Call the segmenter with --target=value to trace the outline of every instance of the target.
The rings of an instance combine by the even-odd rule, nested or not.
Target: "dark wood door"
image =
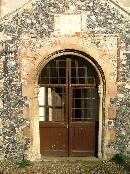
[[[42,91],[39,95],[39,109],[40,131],[40,142],[41,154],[45,156],[93,156],[97,153],[96,149],[97,147],[98,125],[98,95],[97,90],[98,78],[97,74],[95,70],[90,63],[83,59],[76,56],[67,55],[69,56],[62,56],[49,62],[43,69],[39,78],[39,83]]]
[[[97,141],[98,131],[97,126],[98,122],[97,113],[98,115],[97,102],[97,89],[94,87],[71,87],[71,97],[70,110],[71,116],[69,120],[69,156],[95,156],[96,154]]]
[[[43,87],[44,91],[44,100],[45,102],[43,106],[40,107],[44,110],[44,114],[43,116],[41,111],[41,116],[44,121],[40,121],[40,144],[41,154],[45,156],[68,156],[68,126],[66,114],[66,106],[67,108],[66,101],[66,87],[57,85],[54,86],[56,87]]]

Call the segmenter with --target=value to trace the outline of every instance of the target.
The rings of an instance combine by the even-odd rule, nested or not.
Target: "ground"
[[[26,166],[29,164],[27,163],[25,163],[25,167],[22,162],[22,165],[19,165],[13,162],[9,161],[1,161],[0,164],[0,174],[129,174],[130,172],[130,162],[129,160],[122,164],[123,163],[118,164],[117,162],[111,161],[102,161],[95,159],[97,160],[83,160],[79,158],[80,159],[68,160],[54,160],[56,159],[49,160],[45,160],[37,162],[33,162],[29,163],[30,166]],[[24,168],[20,168],[20,166],[22,167]]]

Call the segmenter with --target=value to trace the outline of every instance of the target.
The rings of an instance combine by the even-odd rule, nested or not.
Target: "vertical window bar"
[[[58,67],[58,60],[56,60],[56,74],[58,82],[59,85],[59,80]]]
[[[56,98],[56,91],[54,87],[53,89],[54,97],[54,101],[56,102],[55,96]],[[54,102],[53,105],[54,110],[55,108],[55,104]]]
[[[85,78],[85,84],[88,84],[88,76],[87,71],[88,71],[86,66],[84,64],[84,68]]]
[[[79,79],[78,66],[78,62],[79,61],[75,60],[76,72],[76,83],[79,84]]]
[[[94,117],[93,116],[93,110],[94,108],[92,106],[93,102],[91,101],[93,101],[92,94],[93,90],[92,92],[92,88],[90,88],[90,115],[91,113],[90,118]]]
[[[51,84],[51,80],[50,77],[51,79],[50,68],[50,62],[47,66],[47,68],[49,79],[49,84]]]
[[[48,88],[48,111],[49,121],[52,121],[52,107],[51,109],[52,105],[52,89],[50,88]]]
[[[58,74],[58,84],[60,84],[60,80],[59,67],[59,62],[60,60],[57,61]]]
[[[75,93],[75,89],[73,89],[73,93],[74,93],[72,97],[73,99],[73,116],[75,119],[75,97],[74,99]]]
[[[61,97],[62,95],[62,101],[61,106],[62,108],[61,109],[63,114],[64,112],[64,90],[63,92],[64,88],[62,88],[62,92]]]
[[[81,114],[82,112],[81,117],[82,121],[81,119],[82,122],[84,118],[84,89],[81,89]]]
[[[62,104],[61,102],[62,106],[61,104],[62,108],[61,107],[62,111],[62,115],[63,113],[64,115],[63,121],[65,121],[65,115],[66,117],[65,110],[65,97],[64,88],[62,88]]]
[[[48,114],[49,116],[49,112],[48,101],[48,88],[47,88],[45,93],[45,97],[47,100],[45,100],[45,102],[46,112],[45,110],[46,115],[47,119],[46,117],[46,121],[49,121]]]

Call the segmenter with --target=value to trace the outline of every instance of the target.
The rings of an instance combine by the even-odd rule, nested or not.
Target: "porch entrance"
[[[96,71],[92,64],[86,60],[78,56],[74,55],[64,55],[56,58],[50,61],[43,69],[39,77],[40,92],[38,97],[39,101],[39,114],[40,136],[40,147],[41,155],[46,156],[96,156],[98,147],[98,136],[99,100],[97,88],[99,83],[99,79]]]

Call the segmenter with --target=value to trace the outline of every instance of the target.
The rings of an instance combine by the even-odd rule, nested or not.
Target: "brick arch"
[[[95,60],[99,64],[103,71],[106,78],[108,79],[110,75],[114,73],[113,65],[112,64],[109,60],[109,59],[108,55],[104,54],[104,52],[103,51],[99,51],[96,46],[89,41],[90,40],[89,36],[88,38],[82,38],[74,36],[75,37],[65,37],[63,36],[56,40],[54,40],[52,39],[51,43],[43,46],[42,48],[37,51],[38,56],[39,55],[38,59],[36,59],[35,64],[36,65],[29,69],[31,71],[28,71],[29,77],[30,75],[32,80],[33,78],[33,83],[37,82],[36,81],[37,75],[38,73],[44,65],[56,56],[56,52],[57,54],[59,50],[66,50],[70,49],[71,50],[78,50],[85,53]],[[32,73],[33,70],[33,75]],[[55,53],[55,56],[54,55]]]
[[[102,106],[100,106],[100,108],[101,112],[99,129],[100,129],[99,142],[98,148],[100,152],[99,152],[98,156],[101,158],[104,157],[107,152],[107,145],[108,141],[107,140],[108,136],[107,129],[107,122],[108,114],[109,102],[109,98],[114,95],[116,95],[116,83],[111,80],[111,76],[114,72],[114,69],[112,63],[106,59],[108,55],[104,55],[104,53],[100,51],[92,44],[86,39],[77,37],[73,37],[65,38],[67,37],[62,37],[58,39],[53,41],[49,44],[44,46],[40,49],[37,52],[38,57],[35,57],[35,61],[33,65],[29,65],[27,69],[27,73],[28,75],[27,80],[27,84],[23,86],[23,95],[28,97],[28,98],[30,102],[30,107],[23,112],[25,119],[27,114],[28,113],[30,121],[30,136],[31,142],[30,149],[25,153],[27,154],[29,159],[34,160],[36,159],[36,155],[39,159],[40,157],[40,144],[39,131],[38,108],[38,96],[39,90],[38,81],[38,77],[41,71],[46,64],[53,59],[61,55],[66,54],[75,54],[80,56],[84,58],[90,62],[95,68],[98,73],[100,80],[99,92],[100,96],[102,99],[101,103],[103,102],[105,107],[104,110],[104,114],[102,110]],[[103,118],[104,116],[105,120],[105,125],[103,128]],[[113,93],[113,89],[114,87],[115,91]],[[101,149],[102,147],[102,142],[103,144],[103,149]],[[104,151],[102,155],[101,151]],[[105,91],[104,95],[103,91]],[[111,87],[112,84],[112,89]]]

